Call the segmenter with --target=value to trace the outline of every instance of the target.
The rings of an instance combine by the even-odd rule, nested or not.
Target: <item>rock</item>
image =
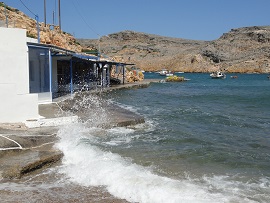
[[[2,178],[12,179],[15,178],[19,178],[24,175],[42,168],[44,169],[45,166],[50,166],[55,163],[62,159],[63,155],[61,151],[55,150],[54,151],[50,150],[45,151],[39,150],[28,150],[23,152],[19,152],[15,155],[12,156],[8,155],[4,156],[6,157],[1,158],[1,174]]]
[[[39,22],[40,30],[40,42],[46,44],[52,44],[67,49],[77,52],[81,52],[82,48],[76,41],[74,37],[68,33],[59,30],[59,26],[54,26],[48,24],[45,26],[44,22]],[[27,16],[23,13],[14,8],[10,7],[8,7],[7,11],[8,21],[8,25],[9,27],[13,27],[25,29],[27,30],[27,35],[32,38],[36,38],[37,40],[37,35],[36,22],[35,20]],[[0,21],[5,21],[5,16],[4,7],[0,5]],[[50,29],[50,27],[52,28],[54,27],[54,29]]]
[[[185,81],[185,78],[184,77],[176,76],[175,75],[173,76],[166,77],[165,81],[168,82],[181,82]]]

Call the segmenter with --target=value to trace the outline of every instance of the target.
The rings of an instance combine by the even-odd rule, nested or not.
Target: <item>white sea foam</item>
[[[67,126],[63,126],[58,133],[60,140],[57,146],[64,154],[63,163],[60,172],[66,175],[69,180],[83,186],[103,186],[114,196],[120,198],[125,199],[131,202],[154,203],[165,202],[167,203],[180,202],[254,202],[264,200],[267,202],[270,198],[269,183],[268,179],[264,179],[258,182],[248,183],[230,177],[220,176],[192,178],[188,177],[179,177],[178,180],[156,174],[148,168],[132,163],[132,159],[123,158],[118,154],[103,150],[104,145],[115,146],[132,143],[132,141],[141,138],[140,133],[148,132],[154,129],[154,123],[148,122],[143,125],[138,125],[132,128],[116,128],[107,130],[98,128],[100,122],[106,121],[106,110],[101,108],[93,108],[94,114],[89,111],[89,121],[83,124],[79,123]],[[91,101],[83,100],[89,107],[86,108],[98,107],[100,101],[96,100]],[[143,137],[142,141],[149,142],[155,142],[162,138],[153,136],[149,137]],[[130,111],[135,109],[128,108]],[[96,119],[97,116],[102,119]]]
[[[240,186],[238,182],[229,180],[223,177],[212,177],[214,178],[204,177],[199,180],[184,178],[180,180],[175,180],[167,177],[163,177],[153,173],[150,169],[135,164],[117,154],[102,150],[92,143],[96,143],[95,136],[88,134],[94,130],[90,129],[89,130],[78,124],[61,129],[58,134],[62,141],[56,146],[64,152],[63,166],[60,172],[65,174],[74,182],[84,186],[105,186],[111,194],[119,198],[123,198],[129,201],[134,202],[156,203],[161,202],[241,202],[242,200],[246,202],[253,202],[242,192],[246,189],[244,185]],[[269,183],[257,183],[256,185],[262,184],[268,190]],[[86,137],[91,142],[87,143],[80,141]],[[117,129],[113,129],[111,133],[119,133]]]
[[[135,107],[130,105],[122,104],[118,102],[111,100],[110,102],[122,108],[130,111],[136,113],[138,113],[138,109]]]
[[[134,130],[130,128],[122,127],[114,127],[116,128],[108,129],[108,131],[109,133],[119,135],[124,135],[134,132]]]
[[[110,140],[106,142],[105,143],[105,144],[114,146],[122,144],[127,144],[131,142],[132,141],[132,137],[127,135],[134,132],[134,130],[132,129],[122,127],[118,127],[116,128],[115,128],[107,130],[107,134],[109,134],[110,138]]]

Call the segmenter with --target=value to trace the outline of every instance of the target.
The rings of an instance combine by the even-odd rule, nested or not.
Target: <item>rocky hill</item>
[[[196,72],[211,72],[219,69],[226,70],[226,72],[270,73],[270,26],[259,27],[258,25],[253,27],[246,27],[237,29],[233,29],[229,32],[222,35],[219,39],[212,41],[200,41],[166,37],[131,31],[125,31],[101,37],[100,40],[86,39],[76,39],[82,46],[91,49],[97,49],[99,46],[102,53],[113,58],[127,62],[134,63],[138,67],[147,71],[156,71],[162,68],[167,68],[173,71]]]
[[[82,48],[81,46],[71,34],[64,32],[59,30],[59,26],[56,26],[48,24],[45,25],[43,22],[39,22],[40,36],[40,42],[46,44],[52,44],[60,47],[78,52],[81,52]],[[15,8],[13,8],[8,6],[7,5],[5,10],[5,6],[1,1],[0,3],[0,26],[2,27],[6,27],[6,15],[4,14],[7,14],[8,20],[8,27],[11,28],[19,28],[26,29],[27,31],[27,36],[33,38],[37,38],[38,35],[37,32],[36,20],[33,19],[29,17],[22,12]]]

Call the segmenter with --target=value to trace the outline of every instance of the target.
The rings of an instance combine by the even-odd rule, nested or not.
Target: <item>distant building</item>
[[[15,28],[0,28],[0,93],[1,97],[0,102],[0,123],[4,123],[23,122],[27,120],[39,119],[38,104],[48,102],[52,102],[54,98],[60,95],[72,93],[78,90],[87,90],[99,87],[106,87],[110,85],[110,71],[112,66],[121,67],[124,74],[125,64],[104,60],[100,60],[99,57],[81,54],[52,45],[40,44],[34,39],[26,37],[26,30]]]

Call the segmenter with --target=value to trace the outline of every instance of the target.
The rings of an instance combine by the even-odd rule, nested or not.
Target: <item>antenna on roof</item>
[[[60,5],[60,0],[58,0],[58,6],[59,12],[58,10],[59,18],[58,16],[59,24],[59,29],[61,32],[61,15],[60,10],[61,12]]]
[[[38,15],[35,15],[36,24],[37,28],[38,42],[39,44],[40,42],[40,32],[39,23],[39,19]]]
[[[7,12],[7,8],[5,7],[7,7],[5,3],[4,4],[5,8],[5,12],[6,22],[6,26],[8,29],[8,21]]]
[[[46,0],[44,0],[44,22],[46,28]]]

